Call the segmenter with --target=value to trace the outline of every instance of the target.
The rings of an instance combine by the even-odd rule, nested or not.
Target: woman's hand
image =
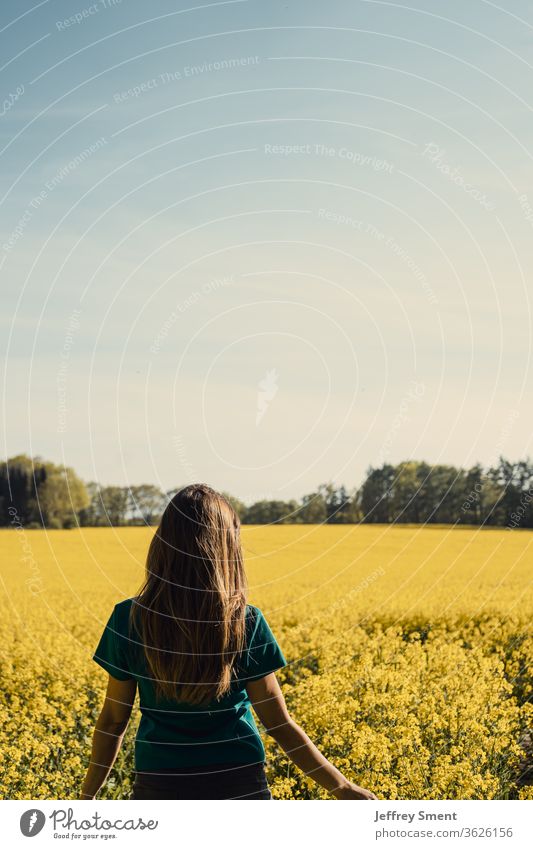
[[[333,791],[333,795],[338,799],[345,800],[377,800],[377,797],[371,791],[361,787],[351,782],[348,782],[337,790]]]

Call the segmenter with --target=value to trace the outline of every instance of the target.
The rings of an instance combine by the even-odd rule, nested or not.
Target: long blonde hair
[[[167,505],[148,551],[145,580],[132,607],[132,622],[140,638],[157,695],[194,704],[205,704],[221,697],[230,690],[234,661],[244,647],[247,587],[240,538],[240,521],[234,509],[223,496],[205,484],[193,484],[179,491]]]

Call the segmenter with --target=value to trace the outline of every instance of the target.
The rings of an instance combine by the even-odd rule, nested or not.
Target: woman
[[[274,672],[287,663],[261,611],[246,602],[247,588],[240,539],[240,521],[226,498],[203,483],[182,488],[168,505],[149,548],[145,581],[137,597],[116,604],[93,658],[110,674],[104,704],[95,728],[90,765],[82,788],[82,798],[93,800],[107,778],[119,750],[130,716],[138,687],[142,718],[136,736],[133,799],[271,799],[264,768],[265,753],[251,710],[251,705],[265,728],[295,764],[338,799],[375,799],[374,794],[350,782],[323,756],[289,714]]]

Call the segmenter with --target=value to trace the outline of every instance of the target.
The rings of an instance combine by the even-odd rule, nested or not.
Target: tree
[[[148,525],[156,524],[160,518],[167,501],[166,497],[162,491],[157,486],[150,484],[141,484],[129,488],[130,506],[134,522],[136,518],[140,523]]]
[[[45,467],[46,471],[46,476],[44,481],[38,489],[38,500],[43,522],[46,527],[67,528],[73,527],[78,524],[78,517],[81,511],[89,506],[89,497],[85,485],[77,476],[71,468],[62,468],[48,462]]]
[[[242,522],[250,524],[328,523],[333,524],[359,522],[384,523],[397,522],[489,525],[528,528],[533,527],[533,464],[529,458],[513,463],[500,456],[497,464],[485,471],[479,463],[466,470],[452,466],[408,460],[394,466],[386,464],[379,468],[369,467],[360,490],[349,490],[332,482],[321,484],[315,492],[304,495],[300,501],[260,500],[249,507],[229,493],[222,493],[239,515]],[[79,524],[91,526],[157,523],[165,505],[179,490],[174,488],[165,494],[154,484],[142,484],[129,487],[101,486],[95,482],[84,484],[71,468],[60,466],[37,457],[19,455],[0,464],[0,525],[9,526],[64,528]]]
[[[417,463],[412,461],[401,462],[397,467],[394,481],[392,503],[392,519],[394,522],[409,523],[419,523],[421,520],[421,505],[419,495],[420,483],[419,481]]]
[[[311,493],[307,495],[304,495],[297,515],[300,522],[308,524],[322,524],[326,522],[327,516],[326,504],[323,495],[319,493]]]
[[[464,487],[459,520],[461,524],[472,524],[476,525],[481,523],[482,509],[482,497],[484,481],[483,469],[478,463],[466,472],[464,479]]]
[[[103,519],[103,511],[99,495],[100,487],[98,483],[94,482],[90,482],[86,484],[86,489],[88,496],[89,503],[85,508],[80,511],[79,519],[82,526],[98,526],[104,524]]]
[[[486,476],[483,476],[483,486],[481,496],[480,523],[484,525],[497,526],[501,526],[508,523],[508,515],[504,499],[505,491],[502,487]]]
[[[130,501],[128,488],[115,486],[109,486],[105,487],[99,487],[97,491],[95,507],[98,513],[99,519],[99,524],[108,524],[112,526],[117,526],[124,525]]]
[[[292,523],[298,511],[298,503],[295,501],[286,502],[273,500],[262,500],[253,504],[247,509],[246,516],[246,520],[247,524],[283,524]]]
[[[32,458],[25,455],[19,455],[2,464],[0,471],[0,502],[2,513],[2,524],[7,525],[12,524],[15,516],[17,521],[27,526],[42,526],[50,528],[72,527],[77,524],[80,513],[88,505],[89,500],[85,486],[71,468],[59,466],[38,457]]]
[[[16,515],[16,520],[27,526],[31,524],[41,524],[41,520],[38,502],[38,490],[46,478],[46,471],[44,463],[39,457],[31,458],[26,455],[18,455],[1,464],[0,469],[0,501],[2,512],[2,522],[4,526],[12,524]]]
[[[430,515],[427,521],[446,524],[463,523],[468,523],[469,519],[468,511],[463,508],[470,491],[470,487],[475,485],[477,475],[475,470],[469,479],[463,469],[458,469],[452,466],[442,465],[427,467],[430,469],[429,476],[431,495],[431,504]],[[471,502],[475,503],[476,490],[474,489],[471,496]],[[420,496],[423,502],[425,493],[421,491]]]
[[[389,464],[384,464],[380,469],[369,468],[366,478],[361,489],[359,498],[361,509],[365,522],[374,523],[388,523],[392,521],[392,502],[395,473],[394,467]]]
[[[517,515],[521,517],[519,526],[527,527],[528,497],[527,493],[531,491],[533,483],[533,469],[528,461],[522,461],[514,464],[500,457],[497,465],[489,469],[487,474],[488,478],[500,494],[499,501],[494,501],[495,493],[491,494],[494,504],[495,520],[490,524],[510,524]]]

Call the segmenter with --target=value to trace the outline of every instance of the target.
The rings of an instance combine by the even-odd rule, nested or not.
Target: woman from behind
[[[145,580],[137,596],[116,604],[93,657],[109,676],[105,701],[95,727],[90,764],[82,789],[82,798],[94,798],[106,780],[121,745],[138,689],[141,718],[135,741],[135,778],[132,799],[272,799],[265,775],[265,751],[251,710],[252,705],[262,724],[295,764],[339,799],[376,799],[372,793],[347,780],[319,751],[289,715],[275,673],[287,663],[260,609],[247,603],[247,585],[240,539],[240,521],[227,499],[203,483],[182,488],[169,503],[149,547]]]

